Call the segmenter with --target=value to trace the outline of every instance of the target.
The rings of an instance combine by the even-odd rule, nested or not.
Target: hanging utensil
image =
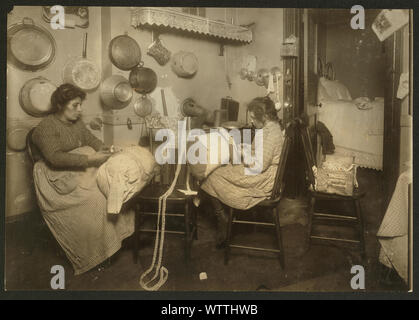
[[[112,75],[102,82],[100,89],[100,96],[103,103],[108,107],[115,109],[121,109],[126,107],[130,102],[132,98],[133,94],[130,84],[126,78],[120,75]]]
[[[172,62],[171,66],[173,71],[177,76],[185,78],[189,78],[195,75],[198,70],[198,60],[196,56],[191,52],[180,51],[173,55]]]
[[[171,56],[171,52],[166,48],[164,46],[161,40],[157,37],[157,39],[151,43],[149,47],[148,46],[147,54],[153,57],[159,64],[163,66],[164,65],[169,61]]]
[[[126,71],[130,70],[134,68],[140,63],[141,59],[141,50],[138,44],[134,39],[127,35],[126,31],[125,34],[113,38],[109,44],[109,57],[112,63],[118,68],[122,70]]]
[[[96,64],[91,61],[87,59],[87,33],[85,33],[83,39],[83,44],[82,57],[80,58],[70,60],[65,66],[63,70],[63,82],[72,84],[78,87],[83,90],[89,91],[95,89],[99,84],[101,79],[101,75],[100,70]]]
[[[55,57],[56,49],[56,43],[53,37],[48,30],[35,24],[31,18],[25,17],[22,21],[9,27],[7,31],[7,62],[11,65],[25,71],[38,71],[44,69],[52,63]]]
[[[267,69],[263,68],[262,68],[258,70],[255,81],[257,85],[262,86],[263,86],[267,87],[268,84],[269,72]]]
[[[241,68],[239,75],[240,75],[240,79],[243,80],[247,79],[248,75],[248,70],[245,68]]]
[[[28,80],[20,90],[19,95],[19,102],[23,110],[28,114],[35,117],[41,117],[49,113],[52,109],[51,102],[51,97],[52,93],[56,90],[57,86],[47,79],[43,77],[39,77]]]
[[[162,103],[164,116],[168,116],[168,114],[166,102],[165,96],[164,89],[161,89],[161,93]]]
[[[145,95],[143,95],[134,102],[134,111],[138,116],[143,118],[151,114],[152,112],[153,107],[153,103],[150,98],[149,98]]]
[[[142,60],[137,67],[131,70],[129,77],[129,82],[134,90],[138,93],[143,94],[141,95],[147,94],[151,92],[156,88],[157,84],[157,76],[155,72],[151,69],[143,66]]]

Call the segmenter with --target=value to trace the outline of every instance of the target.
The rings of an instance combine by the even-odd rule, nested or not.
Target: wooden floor
[[[307,232],[304,206],[300,200],[288,199],[284,204],[282,219],[283,240],[285,248],[286,269],[282,270],[275,255],[254,253],[250,254],[240,251],[233,251],[228,266],[223,265],[223,251],[215,249],[215,219],[209,207],[200,212],[198,223],[199,239],[193,243],[191,263],[185,265],[183,257],[183,240],[176,235],[166,237],[163,265],[169,270],[169,279],[160,291],[334,291],[352,291],[350,284],[352,265],[361,263],[359,255],[349,248],[319,245],[312,245],[308,252],[305,243]],[[125,242],[123,247],[112,259],[110,265],[97,267],[79,276],[74,276],[72,268],[65,256],[60,255],[54,240],[45,228],[28,232],[23,222],[16,222],[6,225],[6,266],[5,273],[7,290],[50,290],[51,266],[62,265],[66,271],[66,290],[143,290],[139,284],[140,275],[150,266],[153,251],[154,235],[143,237],[140,246],[140,263],[135,265],[132,260],[129,241]],[[368,192],[362,203],[366,225],[366,236],[367,261],[365,266],[366,272],[366,291],[406,291],[405,287],[397,275],[387,273],[378,262],[379,244],[375,235],[379,227],[383,214],[381,207],[381,172],[359,168],[358,178],[361,188]],[[274,241],[273,236],[265,231],[244,227],[237,233],[237,239],[253,239],[256,243]],[[206,272],[208,280],[200,280],[198,275],[202,272]]]

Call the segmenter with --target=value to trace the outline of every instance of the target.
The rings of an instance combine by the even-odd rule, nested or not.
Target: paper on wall
[[[248,55],[244,58],[242,67],[250,72],[250,71],[255,72],[256,72],[257,64],[257,57],[253,55]]]
[[[373,22],[372,27],[373,30],[381,42],[390,36],[399,29],[409,22],[409,14],[408,10],[395,9],[393,10],[387,9],[383,9]]]

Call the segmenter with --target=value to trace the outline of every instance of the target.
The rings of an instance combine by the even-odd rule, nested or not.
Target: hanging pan
[[[38,71],[47,67],[54,59],[56,51],[56,44],[54,39],[48,30],[40,26],[36,25],[32,19],[25,17],[22,21],[9,27],[7,31],[7,62],[11,65],[25,71]]]
[[[151,69],[143,66],[143,62],[141,61],[138,66],[131,70],[129,77],[129,81],[133,89],[138,93],[143,94],[141,95],[147,94],[151,92],[156,88],[158,80],[155,72]]]
[[[51,112],[51,102],[50,102],[52,93],[56,90],[56,85],[49,80],[43,77],[37,77],[27,81],[24,85],[20,90],[19,95],[19,102],[23,110],[28,114],[35,117],[41,117]]]
[[[100,88],[100,96],[102,101],[108,108],[115,109],[122,109],[126,107],[131,101],[133,94],[130,84],[127,79],[120,75],[112,75],[103,81]]]
[[[141,50],[138,44],[134,39],[130,37],[126,33],[112,39],[109,45],[109,57],[112,63],[118,68],[125,71],[131,70],[139,64],[141,60]]]
[[[191,52],[180,51],[173,55],[172,60],[171,66],[173,71],[178,77],[187,78],[193,77],[198,70],[198,60],[195,54]]]
[[[138,116],[143,118],[151,114],[153,110],[153,101],[145,95],[144,95],[140,97],[134,102],[134,111]]]
[[[96,64],[91,61],[87,59],[87,33],[84,33],[83,44],[82,57],[74,59],[68,61],[63,70],[63,82],[72,84],[78,87],[83,90],[89,91],[95,89],[99,84],[101,79],[101,75],[100,70]]]

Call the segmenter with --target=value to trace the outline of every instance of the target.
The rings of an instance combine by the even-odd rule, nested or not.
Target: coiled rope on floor
[[[152,262],[150,266],[141,276],[139,282],[142,288],[148,291],[156,291],[167,282],[169,270],[166,267],[162,266],[165,232],[165,218],[167,198],[172,194],[176,185],[181,169],[182,161],[178,161],[174,178],[170,186],[166,192],[159,197],[155,244],[154,247]],[[186,150],[181,149],[181,155],[182,159],[186,154]],[[146,280],[152,272],[154,268],[155,270],[154,274],[150,280]],[[190,120],[187,118],[188,129],[190,129]],[[161,229],[160,226],[160,219],[161,221]],[[156,281],[154,285],[152,283]]]

